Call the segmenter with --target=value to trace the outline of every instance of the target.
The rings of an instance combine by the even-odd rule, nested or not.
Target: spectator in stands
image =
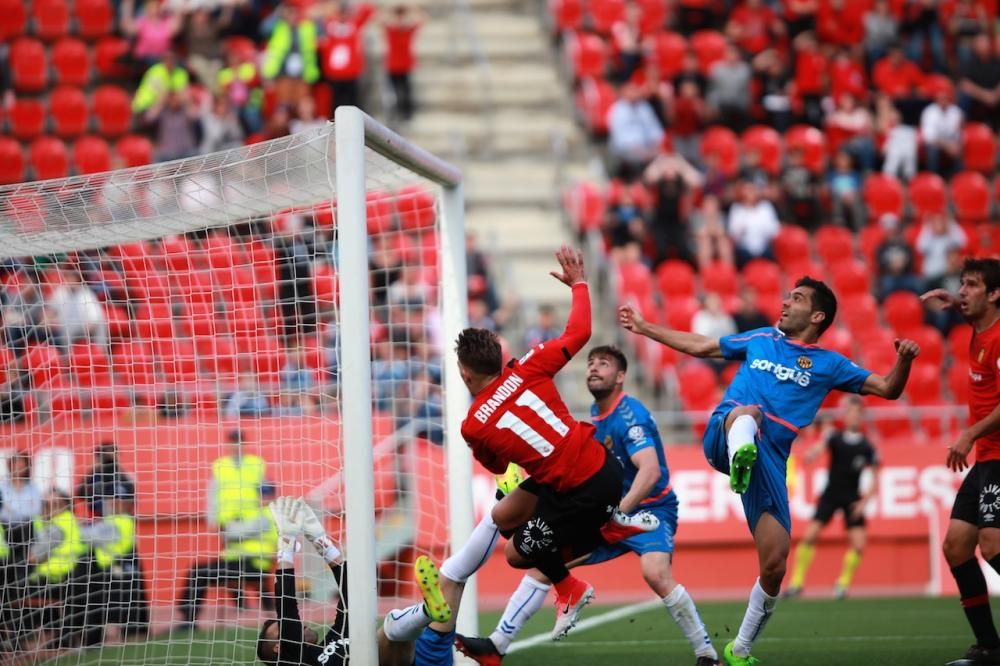
[[[196,102],[190,96],[186,90],[170,92],[162,103],[158,103],[147,110],[143,117],[144,122],[151,126],[155,139],[154,160],[160,162],[189,157],[197,154],[202,132],[201,113]]]
[[[361,4],[352,7],[344,0],[337,0],[329,5],[329,12],[324,25],[325,37],[321,40],[320,47],[321,67],[324,79],[329,84],[332,94],[334,110],[340,106],[362,106],[361,99],[360,80],[366,68],[363,38],[363,30],[375,11],[371,5]]]
[[[7,476],[0,481],[0,527],[3,531],[8,552],[3,564],[0,595],[0,608],[6,607],[7,603],[16,595],[11,594],[15,586],[26,579],[28,575],[26,560],[33,530],[33,521],[42,514],[42,492],[31,478],[31,459],[28,453],[15,449],[7,459]]]
[[[328,121],[319,117],[316,113],[316,107],[312,96],[308,95],[300,100],[296,108],[296,117],[290,121],[289,125],[290,133],[295,134],[311,130],[317,129],[326,125]]]
[[[369,256],[372,306],[383,310],[387,303],[389,286],[399,279],[403,269],[403,257],[400,245],[392,234],[376,234],[372,238]],[[469,246],[469,234],[465,245]]]
[[[489,260],[483,251],[478,247],[475,235],[471,232],[466,232],[465,241],[466,268],[471,290],[473,290],[473,285],[481,285],[482,296],[489,305],[491,312],[496,311],[500,305],[490,273]]]
[[[915,252],[904,237],[898,217],[890,213],[882,214],[878,222],[887,235],[876,251],[875,258],[879,273],[877,295],[880,301],[896,291],[907,291],[917,294],[923,293],[923,283],[914,270]]]
[[[376,408],[381,411],[391,411],[394,400],[405,390],[405,386],[411,375],[410,352],[407,337],[403,331],[393,330],[389,336],[375,344],[375,353],[372,363],[373,386]]]
[[[288,227],[274,237],[274,247],[278,272],[278,283],[277,304],[281,315],[282,335],[288,345],[292,341],[315,332],[317,324],[316,302],[314,290],[313,271],[314,253],[309,241],[313,237],[305,227],[305,222],[302,215],[289,215],[287,221]]]
[[[398,306],[408,303],[418,302],[424,304],[429,303],[431,296],[431,287],[426,278],[424,267],[418,263],[408,262],[403,264],[399,279],[389,286],[387,296],[388,306]]]
[[[836,46],[848,46],[861,43],[864,35],[863,28],[863,18],[864,4],[847,0],[826,0],[820,4],[817,20],[817,35],[822,42]]]
[[[891,46],[897,42],[899,29],[899,23],[891,8],[889,0],[876,0],[871,8],[864,16],[864,48],[869,68],[886,56]]]
[[[951,293],[957,293],[961,283],[961,277],[964,260],[964,255],[960,248],[951,248],[946,255],[946,271],[939,277],[928,281],[925,287],[926,290],[939,289],[952,289]],[[954,326],[964,322],[960,312],[954,308],[946,308],[940,309],[928,308],[927,313],[930,323],[940,330],[946,336]]]
[[[833,133],[843,138],[840,149],[848,152],[864,173],[873,170],[875,165],[875,146],[873,138],[874,125],[872,115],[866,107],[859,105],[853,94],[845,93],[838,98],[836,109],[828,115],[826,122],[827,128]]]
[[[984,4],[973,0],[957,0],[947,27],[950,37],[954,44],[960,70],[965,67],[974,60],[974,41],[979,35],[989,36],[990,22],[989,15]]]
[[[303,97],[309,94],[309,86],[320,79],[317,49],[318,45],[316,23],[308,17],[306,8],[283,2],[276,11],[277,19],[272,25],[263,60],[262,69],[263,78],[274,85],[276,102],[281,105],[295,104]]]
[[[947,257],[950,251],[964,249],[967,244],[967,237],[965,232],[957,222],[943,213],[929,214],[924,222],[916,240],[916,247],[921,256],[922,264],[922,272],[926,281],[936,280],[944,276],[948,269]]]
[[[773,258],[772,243],[780,230],[780,223],[774,205],[762,196],[760,190],[751,183],[741,182],[738,186],[738,200],[730,207],[728,219],[729,233],[734,242],[736,263],[740,268],[754,258]]]
[[[770,326],[774,324],[757,306],[757,292],[751,287],[745,286],[740,290],[739,299],[739,308],[733,316],[733,320],[736,326],[737,332],[742,332]]]
[[[30,374],[19,366],[19,362],[15,356],[4,355],[0,362],[3,378],[0,382],[0,423],[9,422],[15,422],[23,419],[25,410],[24,399],[26,394],[30,389]]]
[[[200,118],[201,124],[201,143],[197,152],[204,154],[234,148],[243,145],[244,134],[240,121],[235,112],[230,106],[227,97],[219,95],[210,100],[211,107],[201,114]]]
[[[784,194],[785,218],[807,229],[814,230],[820,224],[820,184],[815,174],[804,165],[804,156],[802,150],[797,148],[788,151],[788,163],[781,176],[781,190]]]
[[[132,56],[144,66],[151,66],[164,59],[166,55],[172,51],[172,40],[181,27],[179,17],[163,8],[159,0],[146,0],[143,13],[136,19],[134,10],[135,0],[122,0],[121,15],[121,29],[125,35],[133,39]]]
[[[495,332],[500,331],[496,321],[491,317],[488,306],[484,300],[480,298],[472,298],[468,300],[468,313],[469,327],[486,329]]]
[[[944,38],[939,19],[938,0],[906,0],[903,9],[903,19],[900,32],[907,38],[906,54],[911,61],[919,64],[924,62],[924,57],[928,50],[935,71],[944,72],[946,68],[944,48]]]
[[[996,130],[1000,127],[1000,59],[991,45],[989,35],[979,34],[972,39],[972,56],[960,69],[958,88],[960,92],[959,103],[968,116],[969,120],[988,123]]]
[[[855,169],[852,158],[846,151],[841,150],[834,156],[833,167],[828,177],[828,186],[832,203],[834,223],[849,227],[856,231],[860,230],[866,222],[863,207],[861,190],[862,186],[861,173]]]
[[[788,0],[784,3],[784,20],[789,36],[793,39],[800,34],[807,31],[814,31],[816,27],[816,16],[820,6],[818,0]]]
[[[391,11],[383,15],[381,20],[386,46],[384,66],[392,88],[395,100],[395,112],[400,119],[407,121],[412,118],[415,108],[411,78],[416,65],[416,58],[413,44],[415,36],[425,20],[424,14],[415,7],[400,4],[393,7]]]
[[[655,194],[655,204],[650,223],[650,233],[655,251],[653,259],[654,266],[670,258],[682,260],[694,265],[694,258],[691,253],[687,226],[682,210],[685,199],[689,192],[701,187],[703,180],[701,174],[682,157],[674,152],[663,152],[645,170],[643,179],[646,184]]]
[[[631,0],[626,2],[621,20],[615,22],[611,28],[611,44],[615,57],[615,71],[612,79],[622,85],[631,79],[633,74],[640,68],[643,58],[642,9],[637,2]]]
[[[724,215],[719,198],[711,194],[703,196],[701,204],[689,217],[689,222],[694,243],[698,267],[703,271],[714,261],[719,261],[728,265],[733,265],[734,261],[732,242],[726,232]]]
[[[21,356],[29,344],[47,342],[49,338],[49,323],[42,293],[36,281],[28,271],[14,273],[7,281],[7,286],[0,293],[0,320],[3,324],[3,342],[6,348]]]
[[[689,78],[681,81],[676,93],[666,106],[666,114],[670,129],[670,139],[674,150],[684,159],[693,165],[701,164],[700,139],[706,116],[706,106],[697,83]]]
[[[722,4],[711,0],[679,0],[677,9],[678,23],[681,33],[685,35],[690,35],[698,30],[715,28],[720,23],[721,17]]]
[[[785,33],[785,25],[770,7],[761,0],[746,0],[731,11],[725,29],[727,37],[748,54],[755,55],[764,50],[770,44],[783,38]]]
[[[260,131],[262,126],[261,109],[263,94],[257,65],[242,52],[234,49],[227,53],[227,65],[219,71],[217,79],[218,93],[225,96],[231,108],[235,109],[241,121],[244,134],[252,134]]]
[[[922,80],[923,76],[919,68],[912,62],[906,59],[902,47],[897,41],[890,45],[886,56],[874,64],[872,75],[872,80],[878,90],[893,97],[897,97],[907,94],[913,86],[919,85]]]
[[[561,335],[562,330],[555,318],[555,308],[549,304],[543,304],[538,307],[536,322],[526,331],[524,339],[524,349],[532,349],[538,345],[549,340],[555,339]]]
[[[858,45],[841,47],[831,58],[829,77],[830,82],[829,95],[834,103],[840,100],[843,95],[850,94],[857,100],[868,100],[868,69],[865,62],[863,49]],[[829,102],[824,102],[824,110],[828,112]]]
[[[733,129],[738,132],[745,128],[749,121],[749,113],[752,99],[750,88],[752,72],[750,66],[745,62],[737,48],[730,43],[726,49],[724,59],[714,64],[709,74],[708,85],[707,104],[715,116],[716,121]]]
[[[223,66],[223,32],[232,21],[235,3],[231,0],[222,3],[217,12],[213,13],[207,5],[197,6],[184,17],[181,33],[185,47],[187,67],[204,86],[211,88],[217,84],[219,73]]]
[[[829,86],[828,73],[830,63],[821,48],[814,34],[806,32],[798,36],[795,41],[795,75],[794,79],[796,93],[802,104],[802,122],[818,127],[822,127],[823,112],[821,103]]]
[[[283,137],[290,134],[291,119],[290,107],[284,104],[277,104],[266,119],[261,138],[265,141]]]
[[[178,62],[176,54],[172,51],[168,51],[164,56],[162,61],[152,65],[145,72],[133,96],[132,107],[133,114],[141,114],[163,102],[170,93],[181,93],[186,92],[189,86],[189,74]]]
[[[261,417],[271,415],[271,406],[267,395],[260,389],[258,379],[255,373],[251,371],[245,371],[241,373],[238,387],[226,400],[223,412],[226,418],[235,418],[243,416],[254,417]]]
[[[950,93],[946,91],[938,91],[935,95],[934,102],[923,110],[920,123],[920,129],[927,169],[945,177],[956,171],[961,169],[961,133],[963,121],[963,114],[960,108],[952,102]]]
[[[608,208],[605,229],[612,249],[622,247],[630,243],[641,243],[645,235],[646,224],[642,212],[637,205],[629,188],[624,188],[617,201]]]
[[[415,436],[422,437],[435,444],[442,445],[444,440],[442,427],[440,426],[443,413],[443,398],[439,381],[435,383],[425,369],[416,370],[411,380],[407,385],[405,397],[402,404],[403,409],[396,412],[402,417],[399,424],[401,426],[412,419],[417,421]]]
[[[56,269],[62,282],[53,288],[46,302],[46,306],[52,314],[53,339],[64,348],[79,340],[95,343],[106,348],[109,336],[106,315],[94,292],[82,279],[76,267]]]
[[[761,104],[767,119],[767,123],[781,133],[791,126],[793,119],[792,103],[793,97],[793,85],[786,57],[776,49],[772,48],[759,53],[753,60],[754,76],[760,87],[761,93]]]
[[[701,70],[699,61],[695,53],[689,49],[685,54],[683,58],[680,70],[673,79],[673,86],[675,91],[679,91],[685,82],[690,82],[696,84],[699,96],[703,98],[707,95],[708,89],[708,80]]]
[[[104,441],[94,450],[94,465],[87,473],[76,490],[75,497],[83,502],[92,516],[101,517],[105,515],[105,503],[111,499],[119,499],[132,503],[136,496],[135,480],[120,466],[117,447],[113,441]]]
[[[628,181],[634,180],[656,156],[663,140],[664,132],[650,104],[642,96],[642,87],[630,82],[625,84],[621,90],[621,95],[610,108],[608,118],[610,154],[616,165],[615,172],[622,178]]]
[[[918,133],[915,127],[903,122],[901,114],[887,95],[880,95],[876,101],[876,130],[885,138],[882,145],[883,161],[883,173],[907,181],[914,177],[917,170],[917,159]]]
[[[704,296],[703,307],[694,314],[691,324],[691,332],[697,335],[709,336],[714,339],[718,336],[728,336],[737,332],[737,327],[731,315],[725,311],[721,297],[717,293],[709,292]],[[725,368],[726,362],[721,359],[711,359],[706,361],[717,373],[721,373]]]

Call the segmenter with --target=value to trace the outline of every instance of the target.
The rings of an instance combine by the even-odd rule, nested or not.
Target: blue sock
[[[456,632],[453,630],[445,633],[439,632],[428,627],[420,634],[415,643],[414,666],[451,666],[454,662],[453,646]]]

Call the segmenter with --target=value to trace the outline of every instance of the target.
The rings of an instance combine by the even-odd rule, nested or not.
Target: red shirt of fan
[[[326,36],[321,45],[321,67],[326,78],[339,81],[357,80],[362,74],[366,65],[363,44],[363,29],[375,10],[370,5],[364,4],[353,9],[351,15],[333,19],[326,23],[325,28]]]
[[[399,26],[387,25],[384,30],[387,47],[385,62],[386,71],[391,75],[400,74],[408,74],[413,70],[416,64],[416,60],[413,49],[413,40],[420,25]]]
[[[1000,373],[1000,321],[980,333],[974,333],[970,345],[969,392],[968,396],[970,423],[976,423],[987,417],[1000,403],[1000,385],[997,380]],[[1000,430],[975,440],[975,461],[1000,460]]]
[[[477,461],[494,474],[504,473],[510,461],[520,465],[530,476],[560,492],[577,487],[596,473],[604,463],[606,454],[602,446],[594,438],[595,427],[591,424],[574,420],[563,402],[552,378],[590,340],[591,316],[589,292],[586,282],[573,285],[572,309],[563,335],[535,347],[519,360],[511,361],[498,378],[476,396],[460,431]]]
[[[795,79],[797,90],[801,95],[820,95],[826,90],[828,62],[823,53],[803,51],[797,52],[796,59]]]
[[[744,5],[735,8],[730,15],[730,22],[738,26],[740,30],[740,35],[737,41],[740,47],[752,54],[759,53],[769,46],[771,39],[769,31],[771,26],[777,19],[776,13],[768,7],[763,5],[755,8]]]

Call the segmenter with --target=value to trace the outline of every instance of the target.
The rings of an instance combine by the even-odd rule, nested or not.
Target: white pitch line
[[[957,638],[951,635],[924,635],[920,636],[906,635],[894,635],[892,636],[824,636],[823,639],[832,639],[842,642],[893,642],[900,641],[919,642],[923,641],[932,642]],[[640,640],[572,641],[566,647],[640,646],[674,645],[688,643],[687,639],[654,639]],[[806,637],[778,637],[770,638],[764,637],[759,640],[759,644],[798,643],[805,643],[814,642],[817,637],[813,636]],[[540,647],[545,648],[556,648],[560,645],[556,643],[545,644],[543,641]]]
[[[626,617],[662,606],[662,601],[656,599],[619,608],[585,619],[577,623],[571,631],[575,633],[615,621]],[[512,643],[506,653],[508,654],[529,648],[552,641],[549,633],[537,635]]]

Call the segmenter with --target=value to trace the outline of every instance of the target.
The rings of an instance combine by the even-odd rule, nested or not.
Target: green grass
[[[754,653],[765,666],[854,666],[938,666],[961,655],[973,640],[957,599],[910,599],[852,599],[844,601],[813,600],[780,602],[763,638],[755,646]],[[545,642],[506,656],[504,666],[663,666],[669,664],[694,664],[690,648],[663,608],[655,608],[582,631],[576,631],[560,643]],[[220,629],[213,632],[202,631],[149,642],[67,655],[52,663],[62,666],[142,664],[147,666],[253,664],[254,629]],[[733,636],[744,611],[744,603],[703,603],[698,605],[719,652]],[[530,621],[521,638],[547,633],[551,628],[554,616],[548,607]],[[483,613],[479,625],[485,634],[497,623],[497,613]],[[611,608],[597,606],[585,610],[585,618],[595,618]]]

